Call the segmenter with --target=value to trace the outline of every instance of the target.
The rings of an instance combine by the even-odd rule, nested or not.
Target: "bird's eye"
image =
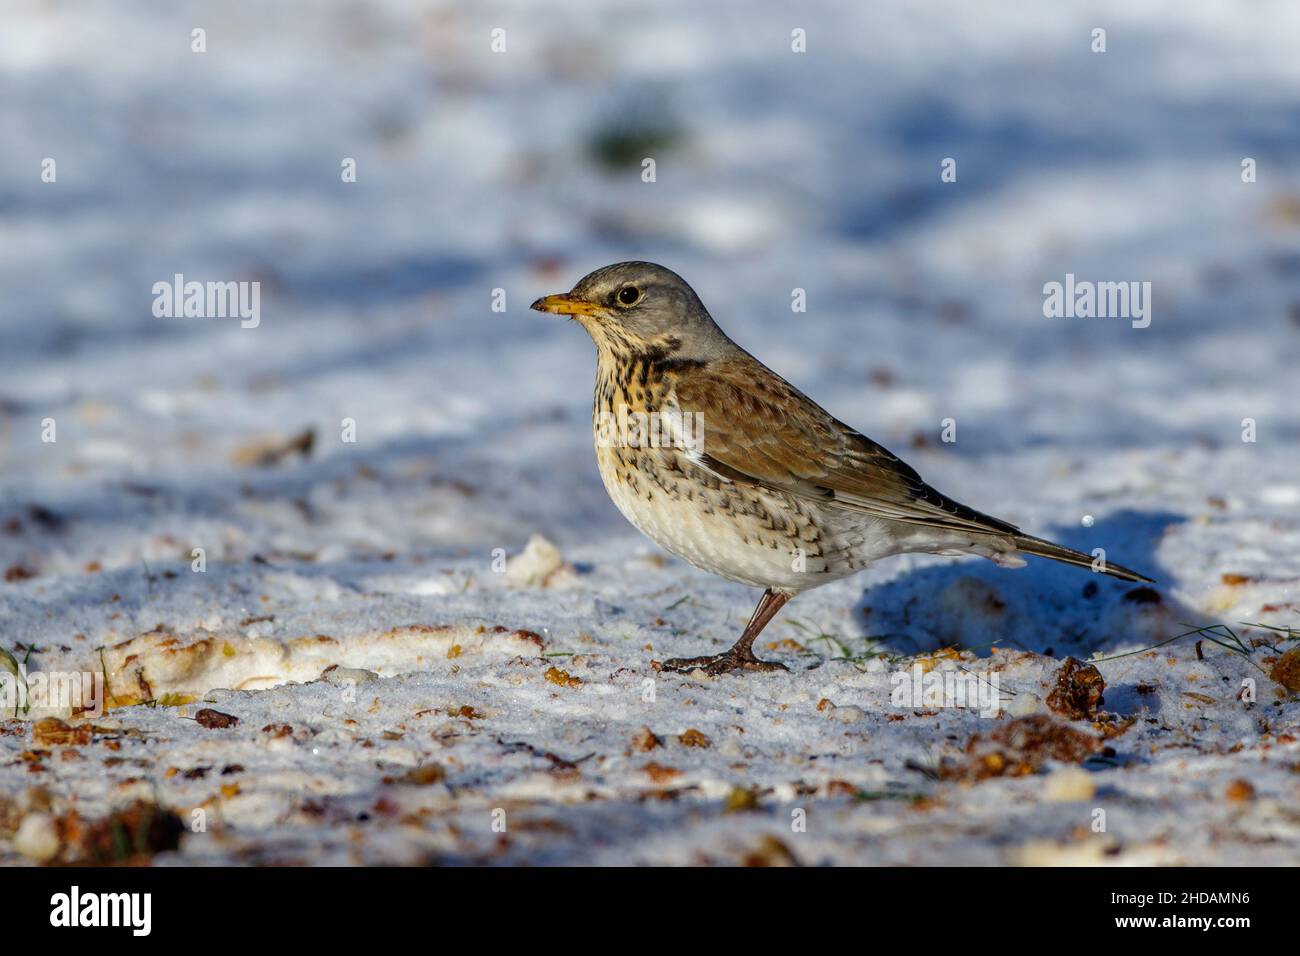
[[[640,297],[640,293],[638,289],[632,286],[627,286],[618,291],[617,298],[621,304],[630,306],[636,302]]]

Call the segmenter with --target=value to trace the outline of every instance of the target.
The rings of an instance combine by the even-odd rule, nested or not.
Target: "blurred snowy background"
[[[742,783],[791,799],[847,779],[853,789],[934,800],[906,763],[965,740],[979,721],[949,714],[924,731],[885,721],[888,657],[954,645],[983,660],[994,646],[1028,652],[1019,674],[1031,685],[1056,657],[1134,652],[1193,623],[1300,625],[1300,58],[1300,13],[1292,2],[1112,3],[769,3],[83,2],[10,0],[0,36],[0,646],[45,668],[95,661],[102,646],[122,700],[192,699],[224,687],[333,747],[267,750],[249,725],[245,796],[225,797],[226,838],[186,843],[191,858],[243,858],[376,803],[378,752],[349,749],[363,731],[329,723],[367,719],[393,762],[446,764],[446,779],[418,814],[375,814],[365,841],[313,833],[296,859],[486,858],[574,861],[739,861],[754,826],[719,822],[723,797]],[[754,595],[657,555],[604,497],[589,444],[592,347],[579,329],[526,310],[600,265],[630,257],[659,261],[683,274],[735,340],[961,501],[1158,577],[1158,595],[1037,562],[1020,572],[940,558],[900,558],[798,600],[768,632],[796,672],[752,686],[661,681],[657,704],[639,697],[650,660],[729,645]],[[1116,697],[1128,714],[1158,714],[1185,754],[1266,748],[1296,726],[1297,705],[1249,660],[1211,645],[1208,664],[1183,641],[1161,656],[1118,658],[1106,680],[1161,689]],[[1071,827],[1033,800],[1013,819],[998,781],[939,798],[963,833],[986,807],[985,839],[950,845],[938,824],[909,841],[901,803],[850,799],[800,860],[1013,862],[1008,833],[1060,842]],[[1196,814],[1138,800],[1125,846],[1151,839],[1143,862],[1267,857]],[[1043,317],[1043,284],[1065,278],[1153,283],[1152,323]],[[179,273],[198,281],[260,281],[261,321],[155,318],[152,285]],[[1209,757],[1202,773],[1152,755],[1163,743],[1127,746],[1151,794],[1192,779],[1211,814],[1244,757]],[[168,709],[120,708],[112,717],[154,735],[149,764],[161,769],[214,738]],[[473,840],[477,793],[489,808],[511,795],[559,821],[520,846]],[[622,752],[641,725],[669,734],[712,723],[713,748],[690,748],[662,780]],[[97,760],[57,764],[44,782],[91,816],[124,798]],[[288,680],[311,681],[332,662],[381,675],[372,710],[322,706],[320,683],[247,694]],[[534,533],[553,541],[568,566],[543,585],[492,571],[494,549],[516,555]],[[540,752],[602,755],[559,783],[501,744],[525,738]],[[1263,808],[1254,835],[1294,857],[1298,820]],[[686,791],[666,837],[637,794],[666,784]],[[477,707],[451,734],[410,723],[452,703]],[[207,800],[217,784],[180,776],[164,785],[175,806]],[[1259,677],[1269,717],[1248,716],[1233,696],[1245,674]],[[1258,772],[1260,800],[1296,801],[1296,776]],[[808,706],[824,698],[861,707],[860,724],[830,723]],[[517,638],[497,649],[477,628],[535,631],[548,659]],[[585,682],[581,690],[543,677],[556,659]],[[13,800],[23,800],[26,772],[0,767]],[[1196,680],[1216,685],[1194,713],[1183,695]],[[584,811],[570,806],[595,789],[617,809]],[[206,549],[207,572],[191,574],[192,548]],[[807,313],[790,311],[793,288],[806,289]],[[944,418],[957,421],[957,442],[939,441]],[[792,29],[806,31],[807,53],[791,52]],[[642,158],[656,159],[656,182],[641,181]],[[957,160],[957,182],[940,182],[946,157]]]

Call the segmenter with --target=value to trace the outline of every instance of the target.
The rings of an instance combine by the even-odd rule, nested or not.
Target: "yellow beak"
[[[596,303],[574,298],[564,294],[555,294],[540,298],[532,303],[531,309],[554,314],[567,315],[585,315],[594,316],[604,314],[604,308]]]

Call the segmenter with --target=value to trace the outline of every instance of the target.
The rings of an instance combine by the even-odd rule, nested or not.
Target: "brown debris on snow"
[[[576,688],[581,686],[583,682],[580,678],[571,675],[568,671],[552,666],[545,673],[545,679],[550,682],[559,686],[571,688]]]
[[[1284,653],[1274,662],[1270,674],[1270,678],[1290,691],[1300,691],[1300,647],[1293,647]]]
[[[757,811],[760,807],[757,791],[751,787],[734,786],[727,797],[724,806],[724,813],[732,813]]]
[[[1097,716],[1099,706],[1104,703],[1105,682],[1097,668],[1093,665],[1084,663],[1072,657],[1067,657],[1057,673],[1055,686],[1046,699],[1046,703],[1050,710],[1071,720],[1090,719]]]
[[[644,766],[643,770],[651,779],[655,784],[664,784],[682,775],[682,771],[670,766],[662,765],[657,762],[651,761]]]
[[[642,726],[631,738],[629,752],[648,752],[662,745],[663,741],[647,726]]]
[[[743,863],[744,867],[797,867],[802,865],[790,848],[782,841],[776,837],[769,834],[762,837],[757,847],[745,855]]]
[[[1225,791],[1225,798],[1230,802],[1236,803],[1247,802],[1254,799],[1256,795],[1255,787],[1248,781],[1242,778],[1237,778],[1229,783]]]
[[[683,746],[695,748],[709,748],[712,744],[711,738],[694,728],[690,728],[677,738],[677,742]]]
[[[59,861],[81,866],[148,865],[157,853],[178,849],[185,827],[181,819],[173,810],[148,801],[139,800],[98,820],[87,822],[74,810],[49,820],[45,842],[58,845],[46,846],[40,856],[46,863]]]
[[[975,781],[1004,776],[1024,776],[1038,772],[1050,760],[1072,763],[1079,763],[1100,749],[1102,742],[1100,738],[1083,732],[1045,715],[1038,714],[1020,718],[1001,724],[987,734],[975,734],[968,740],[962,760],[945,760],[938,771],[941,779]]]
[[[316,435],[314,428],[308,428],[288,438],[281,436],[258,436],[236,447],[229,456],[232,465],[243,468],[272,468],[297,455],[304,459],[309,458],[315,444]]]
[[[93,726],[88,724],[71,725],[55,717],[47,717],[35,722],[32,727],[32,738],[33,744],[40,747],[61,746],[76,746],[90,743],[94,730]]]
[[[402,783],[420,786],[425,786],[443,782],[446,778],[446,770],[442,765],[436,762],[429,762],[413,768],[401,777],[384,777],[384,783]]]
[[[206,729],[224,729],[236,726],[239,722],[237,717],[209,708],[204,708],[195,713],[195,719],[198,724]]]

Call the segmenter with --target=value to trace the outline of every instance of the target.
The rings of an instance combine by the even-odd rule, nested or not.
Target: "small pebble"
[[[1021,690],[1013,696],[1005,697],[1002,702],[1002,710],[1012,717],[1026,717],[1044,711],[1042,698],[1031,692]]]
[[[364,669],[338,666],[323,672],[322,677],[327,681],[334,684],[362,684],[375,681],[379,679],[378,673]]]
[[[24,817],[15,835],[13,843],[15,850],[29,859],[40,862],[47,862],[55,858],[60,849],[60,841],[55,821],[50,815],[41,813],[31,813]]]
[[[857,723],[866,720],[866,714],[863,709],[853,705],[838,706],[828,703],[822,709],[823,716],[828,719],[844,723]]]
[[[510,585],[517,587],[545,587],[552,584],[565,569],[565,562],[559,549],[542,535],[533,534],[520,554],[508,559],[505,568],[506,579]]]
[[[1078,767],[1067,767],[1049,774],[1044,785],[1044,800],[1055,803],[1080,802],[1091,799],[1095,793],[1095,785],[1092,774]]]

